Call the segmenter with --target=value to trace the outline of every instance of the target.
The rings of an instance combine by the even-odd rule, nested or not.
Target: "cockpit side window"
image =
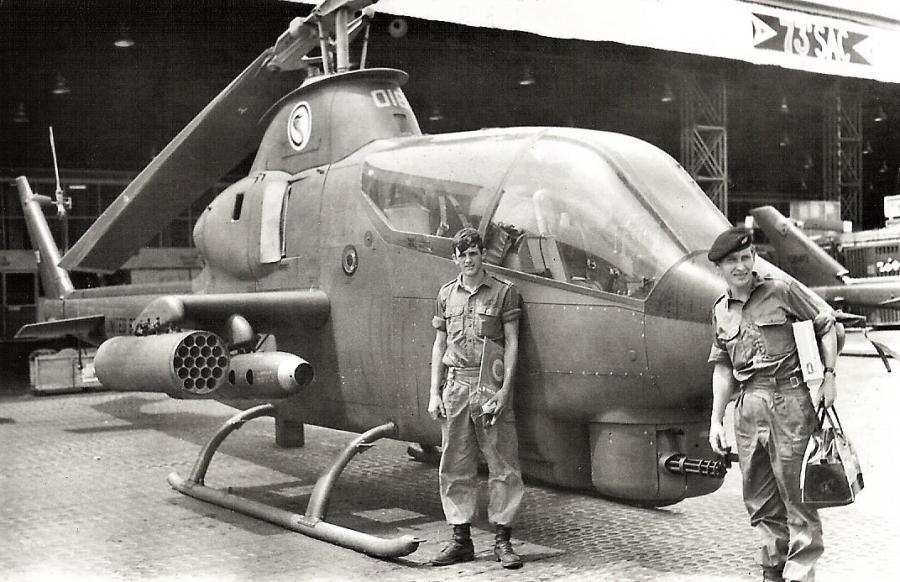
[[[578,143],[559,138],[547,137],[536,142],[510,172],[487,233],[487,245],[498,250],[498,264],[524,272],[592,289],[639,298],[647,296],[663,272],[684,253],[613,167],[595,151]]]
[[[478,227],[491,192],[477,185],[379,169],[368,163],[363,171],[362,190],[381,211],[390,227],[398,231],[450,238],[459,230],[465,227]]]

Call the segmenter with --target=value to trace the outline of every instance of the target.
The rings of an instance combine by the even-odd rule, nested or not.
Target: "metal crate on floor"
[[[40,352],[33,355],[30,359],[30,375],[32,391],[38,394],[50,394],[82,391],[89,388],[99,388],[100,384],[94,373],[94,358],[95,350],[82,350],[80,358],[77,350],[71,349],[65,349],[55,353]]]

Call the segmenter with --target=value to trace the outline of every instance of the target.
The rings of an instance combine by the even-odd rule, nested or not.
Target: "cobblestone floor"
[[[435,570],[424,565],[446,540],[434,468],[407,460],[404,443],[383,441],[347,466],[333,497],[328,516],[332,521],[382,535],[411,533],[428,539],[415,554],[393,561],[373,559],[183,496],[165,483],[168,472],[189,473],[200,447],[233,410],[214,402],[176,401],[156,396],[97,393],[37,396],[0,390],[0,580],[190,580],[223,582],[245,580],[474,580],[747,581],[761,578],[753,559],[755,541],[741,502],[739,473],[731,471],[719,492],[657,510],[617,504],[585,494],[530,483],[514,537],[527,562],[521,571],[505,572],[489,556],[491,535],[483,515],[475,533],[477,561]],[[895,419],[900,406],[900,372],[886,374],[879,360],[842,356],[839,367],[841,417],[862,456],[867,487],[853,506],[822,511],[827,548],[819,569],[819,581],[900,580],[900,504],[895,485],[898,481]],[[271,419],[254,420],[226,441],[211,465],[207,484],[227,488],[303,513],[316,476],[354,435],[308,426],[306,448],[293,450],[276,449]]]

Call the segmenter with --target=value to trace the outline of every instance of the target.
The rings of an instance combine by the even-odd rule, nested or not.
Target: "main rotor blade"
[[[265,129],[259,122],[268,109],[288,92],[301,84],[306,71],[277,71],[265,66],[273,52],[266,50],[206,106],[125,189],[61,260],[60,265],[67,269],[97,272],[115,272],[134,253],[165,227],[218,180],[255,150]]]

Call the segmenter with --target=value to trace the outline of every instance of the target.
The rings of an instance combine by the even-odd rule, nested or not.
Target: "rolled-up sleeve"
[[[433,318],[431,323],[433,328],[440,331],[446,331],[445,308],[445,300],[439,295],[435,301],[434,313]]]
[[[711,323],[712,341],[712,345],[708,359],[708,363],[730,362],[730,357],[724,344],[718,336],[715,313],[713,310]]]
[[[796,317],[801,320],[812,320],[816,337],[820,338],[830,331],[835,323],[834,310],[820,297],[806,287],[794,282],[787,287],[786,296],[787,302]]]
[[[522,312],[522,301],[520,293],[514,286],[510,286],[507,290],[504,299],[501,312],[502,320],[505,323],[511,322],[520,319]]]

